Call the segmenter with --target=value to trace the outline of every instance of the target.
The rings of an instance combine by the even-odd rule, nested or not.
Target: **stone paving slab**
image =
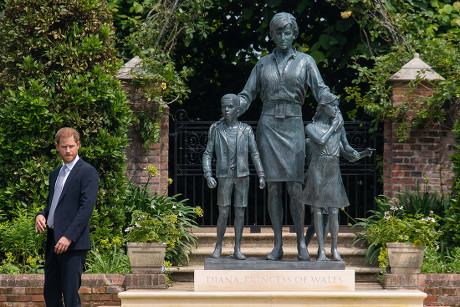
[[[417,290],[400,291],[402,290],[370,290],[348,291],[275,291],[271,292],[255,291],[230,291],[224,292],[220,291],[212,292],[180,291],[148,290],[129,290],[124,292],[120,292],[118,295],[121,300],[121,307],[168,307],[172,306],[179,307],[213,307],[217,306],[234,307],[249,306],[253,307],[258,306],[295,307],[370,307],[422,307],[426,294]]]

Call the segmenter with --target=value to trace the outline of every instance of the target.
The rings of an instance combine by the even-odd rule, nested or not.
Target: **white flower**
[[[396,206],[394,205],[391,205],[390,208],[390,210],[396,211],[400,209]]]
[[[179,212],[178,216],[179,214],[179,216],[183,216],[182,213],[183,212]]]
[[[435,223],[435,219],[432,217],[425,217],[427,218],[422,218],[421,221],[425,222],[425,221],[433,223]]]
[[[132,230],[134,228],[132,227],[127,227],[125,230],[125,232],[128,232]]]
[[[156,209],[156,207],[153,203],[153,205],[151,205],[151,209]]]
[[[177,207],[178,206],[174,205],[173,204],[172,209],[176,209]]]
[[[140,224],[136,222],[135,226],[138,228],[141,228],[141,225]]]
[[[385,212],[384,213],[384,217],[386,220],[390,219],[390,213],[391,212],[387,211]]]

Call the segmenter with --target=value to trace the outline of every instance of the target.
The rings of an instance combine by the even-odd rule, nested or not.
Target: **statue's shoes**
[[[331,250],[333,258],[332,260],[335,261],[343,261],[343,260],[340,255],[337,249],[333,249]]]
[[[234,251],[233,255],[231,256],[235,259],[240,260],[246,260],[246,256],[241,253],[240,251]]]
[[[267,255],[266,259],[269,260],[282,260],[283,258],[283,249],[279,249],[277,252],[275,249],[268,255]]]
[[[308,252],[306,248],[304,249],[300,249],[298,253],[298,260],[301,261],[309,261],[311,260]]]
[[[210,257],[215,259],[219,259],[221,255],[222,248],[216,247],[214,251]]]
[[[298,256],[298,260],[301,261],[310,261],[310,258],[306,244],[303,241],[299,244],[297,244]]]
[[[318,255],[316,259],[318,261],[329,261],[329,260],[326,256],[325,252],[318,251]]]

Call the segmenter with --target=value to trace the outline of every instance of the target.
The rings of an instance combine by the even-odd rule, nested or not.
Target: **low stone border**
[[[387,289],[416,289],[424,292],[428,295],[424,302],[424,306],[443,306],[460,307],[460,274],[386,274],[384,286]]]
[[[82,302],[82,306],[120,306],[120,300],[117,293],[130,289],[162,289],[167,288],[165,274],[83,274],[82,279],[82,285],[80,289],[80,294]],[[43,296],[43,292],[44,274],[0,274],[0,307],[30,306],[31,307],[45,307]]]
[[[82,285],[80,291],[83,306],[113,306],[120,305],[118,293],[130,289],[166,289],[166,275],[160,274],[84,274],[82,278]],[[384,287],[388,289],[410,289],[423,291],[428,295],[424,302],[424,306],[441,306],[460,307],[460,274],[386,274]],[[44,276],[40,274],[0,274],[0,307],[30,306],[45,307],[42,295]]]

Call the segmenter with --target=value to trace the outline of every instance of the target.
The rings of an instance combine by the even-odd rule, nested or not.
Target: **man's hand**
[[[43,232],[46,228],[46,221],[45,217],[41,214],[39,214],[36,216],[35,227],[36,232]]]
[[[265,177],[260,177],[259,180],[259,187],[260,189],[264,189],[266,185]]]
[[[211,188],[215,188],[217,185],[217,181],[211,176],[206,178],[208,187]]]
[[[68,248],[69,246],[72,242],[71,240],[63,236],[60,239],[54,248],[55,253],[58,254],[64,253]]]

